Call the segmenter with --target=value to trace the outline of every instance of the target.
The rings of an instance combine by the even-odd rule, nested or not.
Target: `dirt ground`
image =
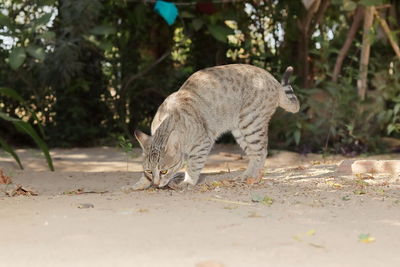
[[[367,174],[346,176],[336,173],[336,168],[342,157],[324,157],[312,154],[306,156],[289,152],[273,151],[265,163],[265,176],[261,182],[251,181],[240,183],[230,179],[247,165],[238,147],[218,145],[214,149],[204,170],[203,183],[189,191],[160,190],[154,189],[138,192],[124,192],[121,188],[135,183],[139,178],[141,169],[141,154],[137,149],[128,163],[125,154],[117,149],[108,147],[70,150],[54,149],[52,154],[57,172],[49,172],[38,150],[17,150],[26,170],[19,170],[11,158],[0,152],[0,167],[12,180],[14,184],[0,186],[0,266],[174,266],[230,267],[241,266],[400,266],[400,174],[388,175]],[[17,184],[39,195],[9,197],[6,193],[12,194]],[[393,154],[369,158],[400,159],[400,155]]]

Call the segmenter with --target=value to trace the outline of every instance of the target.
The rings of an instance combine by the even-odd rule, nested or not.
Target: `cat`
[[[134,133],[144,153],[143,167],[144,173],[140,180],[130,189],[137,190],[143,190],[153,185],[160,188],[166,186],[177,178],[177,173],[182,167],[186,167],[183,180],[180,185],[195,186],[208,155],[216,139],[222,134],[230,131],[249,159],[248,168],[238,177],[243,180],[251,177],[260,179],[267,154],[269,122],[278,105],[289,112],[297,113],[301,105],[288,82],[294,68],[288,67],[283,76],[281,84],[266,70],[248,64],[231,64],[207,68],[196,72],[187,79],[178,91],[172,94],[160,105],[151,125],[151,137],[137,129]]]

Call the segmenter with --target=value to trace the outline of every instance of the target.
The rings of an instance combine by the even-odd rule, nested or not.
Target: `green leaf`
[[[14,47],[11,51],[9,58],[9,63],[10,65],[13,70],[17,70],[24,62],[26,58],[26,56],[25,49],[21,47]]]
[[[107,35],[114,34],[116,31],[115,27],[114,27],[110,25],[100,25],[95,27],[90,30],[90,33],[97,35]]]
[[[0,12],[0,27],[3,26],[7,26],[9,29],[11,24],[12,24],[10,19],[9,17],[5,15]]]
[[[0,112],[0,118],[4,119],[4,120],[12,122],[17,122],[22,120],[15,118],[11,117],[7,114],[2,112]]]
[[[43,61],[45,57],[45,52],[43,48],[36,45],[34,45],[30,44],[26,49],[27,52],[33,57],[40,60],[41,61]]]
[[[389,124],[387,127],[387,132],[389,136],[394,130],[395,132],[396,128],[395,124]]]
[[[32,126],[28,123],[16,118],[11,117],[7,114],[2,112],[0,112],[0,118],[12,122],[16,128],[16,129],[29,135],[37,145],[42,151],[47,161],[50,171],[54,171],[53,163],[47,146],[45,142],[41,139]]]
[[[38,38],[42,38],[46,40],[54,40],[56,36],[56,34],[52,31],[48,31],[43,33],[39,35],[38,34]]]
[[[4,150],[5,151],[11,155],[17,163],[19,165],[20,169],[23,169],[23,167],[21,163],[20,159],[13,149],[0,137],[0,148],[1,146]]]
[[[34,21],[33,22],[34,28],[38,28],[38,27],[46,25],[50,20],[52,16],[52,13],[46,13]]]
[[[210,34],[216,39],[221,42],[227,43],[227,35],[232,34],[233,32],[232,30],[226,27],[218,25],[208,25],[208,27],[207,27]]]
[[[203,20],[199,18],[195,18],[194,20],[193,18],[192,25],[193,29],[196,31],[197,31],[202,28],[202,27],[204,24]]]
[[[13,121],[14,126],[19,130],[29,135],[37,145],[42,151],[47,161],[50,170],[54,172],[54,169],[52,159],[50,155],[49,150],[46,144],[38,135],[34,129],[29,123],[19,120],[17,121]]]
[[[399,103],[395,105],[394,109],[394,113],[395,115],[399,112],[400,108],[400,103]]]
[[[301,132],[298,130],[297,129],[294,133],[294,138],[296,145],[299,145],[301,136]]]
[[[0,87],[0,94],[7,96],[19,102],[20,103],[24,103],[24,101],[23,99],[16,91],[9,88],[4,87]]]

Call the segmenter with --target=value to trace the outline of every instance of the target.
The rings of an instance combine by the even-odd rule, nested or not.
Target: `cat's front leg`
[[[170,183],[168,185],[169,187],[176,190],[181,189],[188,189],[196,185],[198,182],[201,171],[205,163],[207,158],[207,153],[206,155],[198,156],[189,156],[186,169],[186,170],[183,176],[182,173],[181,173],[172,179]]]
[[[197,184],[197,183],[200,173],[197,175],[189,174],[188,170],[187,172],[186,170],[184,174],[180,173],[180,175],[176,177],[175,177],[168,183],[168,187],[169,187],[175,190],[179,190],[190,189]]]
[[[144,176],[143,176],[139,179],[140,180],[133,185],[131,186],[126,186],[122,187],[122,191],[126,192],[133,191],[143,190],[147,189],[151,186],[151,182]]]

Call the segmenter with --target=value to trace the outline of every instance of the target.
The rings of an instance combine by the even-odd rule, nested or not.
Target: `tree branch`
[[[348,31],[346,39],[344,44],[339,52],[335,65],[332,77],[332,82],[336,82],[340,73],[345,57],[346,57],[349,50],[357,32],[361,24],[362,19],[363,17],[364,9],[362,6],[358,6],[353,17],[353,21],[349,31]]]
[[[125,92],[131,83],[135,80],[143,76],[144,75],[160,63],[171,54],[171,49],[167,49],[158,59],[141,71],[129,77],[122,88],[120,92],[120,95],[125,93]]]
[[[385,33],[395,53],[400,60],[400,49],[398,45],[394,39],[391,33],[391,31],[386,21],[387,20],[382,19],[379,14],[376,10],[374,10],[374,14],[377,18],[380,24],[380,25]]]

